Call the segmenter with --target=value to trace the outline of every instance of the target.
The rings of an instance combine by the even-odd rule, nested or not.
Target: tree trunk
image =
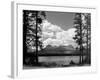
[[[37,36],[38,30],[37,32],[38,24],[37,20],[38,16],[38,11],[36,11],[36,62],[38,65],[38,41]]]
[[[27,24],[26,21],[27,23],[27,18],[26,11],[24,11],[23,18],[23,24],[24,22],[23,27],[23,64],[25,64],[25,59],[27,52],[26,39],[27,28]]]
[[[82,38],[82,19],[80,22],[80,64],[84,63],[83,62],[83,51]],[[82,14],[80,12],[80,18]]]

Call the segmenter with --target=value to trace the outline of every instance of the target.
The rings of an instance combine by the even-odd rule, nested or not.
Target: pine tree
[[[89,64],[90,62],[90,55],[91,51],[90,53],[91,47],[91,14],[89,13],[84,13],[83,16],[84,16],[83,21],[83,25],[85,32],[84,34],[86,35],[82,36],[86,38],[84,42],[85,42],[87,54],[87,60]]]
[[[46,18],[46,15],[44,11],[36,11],[28,10],[24,10],[23,13],[23,24],[24,22],[23,27],[23,34],[24,34],[23,38],[24,42],[23,40],[24,47],[23,45],[24,49],[24,54],[27,54],[27,52],[33,52],[34,53],[35,51],[36,57],[36,63],[38,63],[38,50],[40,49],[41,51],[42,47],[41,34],[42,33],[41,29],[42,31],[41,27],[42,29],[42,25],[41,25],[43,20]]]
[[[83,53],[84,55],[83,51],[86,50],[88,55],[90,52],[89,53],[91,46],[90,48],[91,44],[91,29],[90,18],[90,14],[88,13],[76,13],[75,16],[74,22],[74,26],[76,29],[76,34],[74,38],[72,39],[76,39],[75,40],[78,45],[78,49],[79,48],[81,54],[80,57],[80,63],[83,63]],[[89,59],[91,58],[89,57],[88,57]],[[89,54],[89,56],[90,56],[90,55]]]
[[[76,32],[75,38],[74,36],[73,38],[76,42],[78,45],[78,49],[80,52],[80,65],[82,62],[82,57],[83,51],[82,38],[82,21],[81,16],[82,18],[81,13],[76,13],[75,15],[74,22],[74,26],[76,29],[75,33]]]

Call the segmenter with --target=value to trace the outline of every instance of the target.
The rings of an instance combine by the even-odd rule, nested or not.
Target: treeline
[[[81,53],[80,58],[80,64],[83,63],[84,63],[82,53],[83,55],[85,49],[87,52],[86,62],[90,64],[91,60],[90,57],[91,59],[91,51],[90,53],[91,49],[91,14],[89,13],[77,13],[75,14],[74,23],[74,28],[76,28],[76,32],[75,30],[76,34],[74,38],[73,36],[73,38],[76,42],[78,45],[78,47],[76,49],[80,50],[80,55]]]
[[[42,31],[42,23],[43,21],[46,17],[46,15],[44,11],[39,11],[27,10],[23,10],[23,63],[27,63],[25,62],[30,61],[34,60],[33,61],[35,60],[36,63],[38,63],[38,50],[40,49],[41,51],[42,47],[42,37],[41,39]],[[32,54],[29,58],[28,56],[28,53],[31,53],[29,52],[34,52],[35,56],[36,57],[32,57]],[[37,58],[35,59],[33,60],[33,58]]]

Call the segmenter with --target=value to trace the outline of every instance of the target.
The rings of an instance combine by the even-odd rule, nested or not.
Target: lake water
[[[63,67],[70,66],[70,62],[72,61],[77,64],[79,63],[80,57],[78,56],[47,56],[43,57],[38,57],[39,61],[40,64],[41,62],[41,65],[40,66],[36,66],[34,63],[31,67],[31,65],[25,65],[24,64],[23,69],[35,69],[49,67]],[[85,60],[85,55],[84,58]]]
[[[79,63],[79,58],[81,57],[77,56],[50,56],[48,57],[39,57],[39,62],[45,62],[50,63],[54,62],[58,64],[62,64],[69,65],[72,60],[74,63]]]

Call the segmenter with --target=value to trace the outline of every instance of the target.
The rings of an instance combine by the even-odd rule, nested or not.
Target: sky
[[[48,11],[47,13],[46,11],[47,20],[53,24],[55,24],[59,26],[63,29],[66,30],[72,27],[73,27],[73,23],[74,15],[76,13],[64,12],[54,12]]]
[[[59,47],[57,46],[66,46],[71,45],[75,48],[77,46],[75,40],[74,42],[73,38],[75,35],[75,27],[74,29],[73,24],[74,20],[73,22],[74,16],[75,13],[71,13],[65,12],[67,13],[63,12],[46,12],[46,20],[44,20],[43,25],[43,31],[42,29],[43,36],[42,34],[43,38],[43,42],[44,48],[48,45]]]

